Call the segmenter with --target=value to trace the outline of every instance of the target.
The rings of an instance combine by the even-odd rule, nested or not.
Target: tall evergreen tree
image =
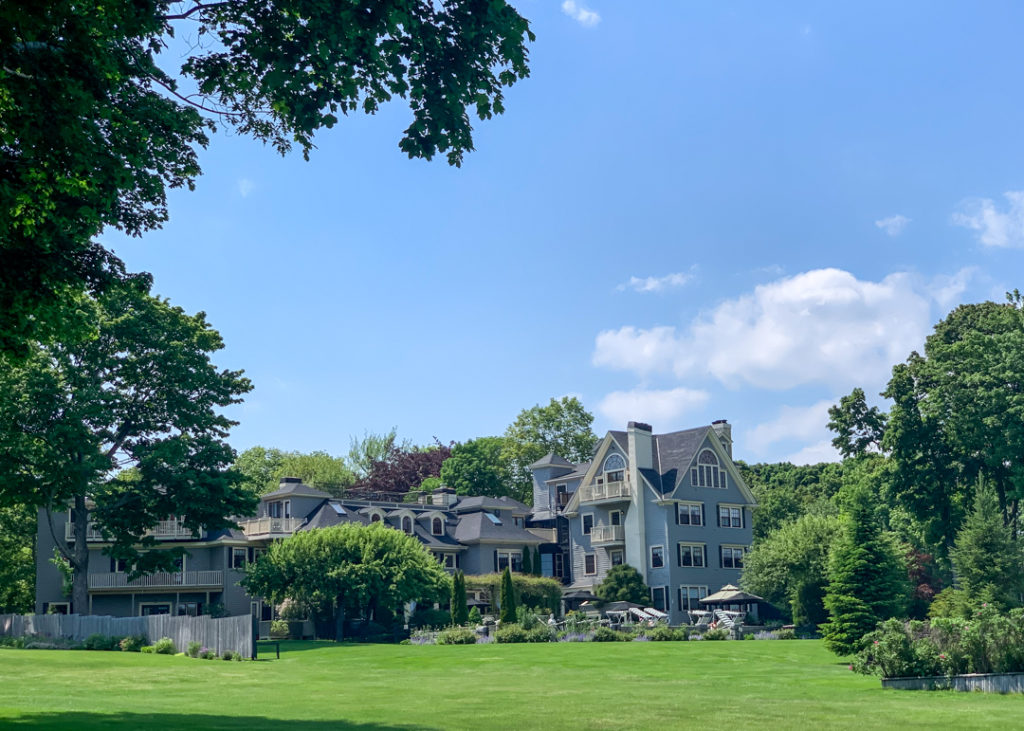
[[[533,571],[530,548],[527,546],[523,548],[522,559],[522,565],[521,572],[524,574],[529,575],[533,573]]]
[[[468,621],[469,613],[467,601],[465,577],[461,570],[455,573],[452,583],[451,608],[452,623],[456,626],[460,626],[465,625]]]
[[[861,648],[864,635],[874,630],[879,621],[898,615],[905,606],[909,590],[906,567],[899,549],[891,535],[883,532],[874,510],[875,496],[866,484],[852,488],[844,515],[844,531],[833,547],[829,570],[829,581],[824,600],[830,619],[823,627],[825,645],[837,655],[851,655]]]
[[[1019,545],[1013,539],[1011,527],[1004,525],[997,493],[993,486],[985,480],[979,479],[976,485],[973,509],[966,518],[951,553],[959,583],[970,599],[976,601],[991,601],[1005,608],[1020,604],[1020,594],[1024,584],[1022,572],[1022,556]]]
[[[510,568],[506,567],[502,575],[499,603],[500,603],[500,622],[509,624],[515,623],[517,618],[516,613],[516,605],[513,581]]]
[[[533,574],[537,576],[542,576],[542,567],[540,550],[538,545],[535,549],[533,567]]]

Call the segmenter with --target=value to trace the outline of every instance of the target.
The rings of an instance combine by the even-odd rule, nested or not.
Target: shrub
[[[424,608],[422,609],[417,609],[410,618],[409,622],[410,628],[442,629],[451,625],[452,621],[451,614],[447,611],[430,608]]]
[[[230,650],[226,650],[222,653],[221,658],[222,660],[229,661],[237,659],[240,659],[240,656]]]
[[[272,620],[270,629],[271,637],[276,638],[285,638],[288,636],[289,630],[288,622],[284,620]]]
[[[712,629],[704,633],[703,638],[705,640],[716,641],[727,640],[729,637],[729,631],[724,628],[718,628]]]
[[[516,622],[526,630],[532,630],[540,623],[536,614],[537,610],[531,609],[522,605],[516,608]]]
[[[140,652],[143,653],[151,654],[155,653],[155,646],[151,645],[147,645],[140,648]]]
[[[628,641],[632,640],[632,636],[627,634],[618,632],[607,627],[599,627],[593,632],[592,642],[607,642]]]
[[[412,632],[409,640],[410,644],[419,645],[431,645],[435,644],[436,638],[438,633],[420,630]]]
[[[141,648],[146,644],[147,638],[143,635],[132,635],[122,639],[119,644],[121,651],[128,652],[140,652]]]
[[[459,645],[474,644],[477,639],[475,634],[471,629],[455,628],[450,628],[439,633],[436,639],[436,644],[441,645]]]
[[[589,642],[593,640],[593,633],[575,632],[563,631],[557,635],[557,641],[562,642]]]
[[[26,642],[26,638],[22,637],[14,637],[0,636],[0,647],[7,647],[19,649],[24,649]]]
[[[535,643],[540,642],[551,642],[554,638],[554,631],[545,625],[539,625],[527,632],[528,637],[527,642]]]
[[[651,628],[643,629],[639,635],[651,641],[685,641],[688,637],[688,633],[684,630],[679,630],[664,626],[658,626]]]
[[[155,654],[173,655],[177,652],[173,641],[170,637],[163,637],[153,644]]]
[[[468,623],[474,625],[479,625],[482,619],[481,614],[477,606],[473,606],[475,607],[470,608],[468,614]]]
[[[122,638],[103,635],[104,634],[95,633],[88,636],[83,643],[84,649],[98,651],[111,651],[119,648],[119,644]]]
[[[216,651],[212,648],[202,647],[199,651],[198,656],[200,659],[209,660],[216,659],[217,655]]]
[[[798,638],[794,629],[785,628],[787,629],[780,629],[775,632],[775,639],[784,640],[794,640]]]
[[[747,641],[752,641],[757,639],[754,634],[748,634],[750,633],[742,635],[742,640]]]
[[[197,658],[199,654],[202,647],[201,643],[197,641],[192,641],[188,643],[186,651],[186,655],[192,658]]]

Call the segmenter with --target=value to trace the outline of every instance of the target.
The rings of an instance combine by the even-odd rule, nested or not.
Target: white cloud
[[[255,188],[255,183],[251,180],[247,178],[240,178],[237,183],[238,191],[242,198],[246,198]]]
[[[669,425],[675,424],[680,417],[705,405],[710,395],[705,391],[679,387],[668,390],[651,390],[639,388],[631,391],[617,391],[607,394],[598,405],[599,411],[610,421],[620,427],[631,420],[640,420],[656,425],[663,431],[670,431]]]
[[[782,406],[778,416],[773,420],[759,424],[748,433],[745,440],[748,446],[756,452],[761,453],[772,444],[792,439],[806,441],[820,436],[827,431],[828,411],[839,399],[822,400],[810,406],[804,407]]]
[[[760,388],[785,389],[808,383],[834,384],[844,389],[855,383],[870,387],[884,382],[893,363],[902,361],[912,349],[920,347],[931,325],[932,298],[920,278],[906,273],[894,273],[879,282],[863,281],[846,271],[821,268],[755,287],[752,293],[728,300],[693,321],[685,332],[666,326],[643,329],[632,326],[601,332],[596,338],[593,364],[642,374],[671,371],[681,378],[706,374],[731,387],[745,383]]]
[[[618,285],[617,290],[622,291],[629,289],[642,293],[659,292],[669,288],[684,286],[694,278],[692,267],[690,272],[684,272],[674,273],[659,277],[652,276],[644,278],[631,276],[628,282]]]
[[[897,214],[874,221],[875,225],[891,237],[895,237],[901,234],[911,219],[902,215]]]
[[[829,440],[825,440],[806,446],[797,452],[784,458],[780,461],[793,463],[795,465],[800,465],[815,464],[823,462],[836,462],[840,461],[840,456],[831,444]]]
[[[561,6],[563,13],[567,15],[586,27],[594,27],[600,22],[601,18],[599,14],[585,7],[582,3],[578,3],[573,0],[565,0]]]
[[[1004,212],[997,210],[995,202],[988,198],[966,200],[952,216],[952,222],[956,225],[962,226],[978,232],[978,240],[984,246],[1004,248],[1024,248],[1024,191],[1008,191],[1003,194],[1008,202],[1008,210]]]
[[[980,273],[978,267],[965,267],[953,275],[941,275],[934,277],[928,285],[928,290],[930,294],[945,312],[961,301],[961,296],[966,290],[968,283]]]

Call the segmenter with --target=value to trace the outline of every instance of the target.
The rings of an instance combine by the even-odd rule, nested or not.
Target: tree
[[[0,507],[0,613],[30,613],[34,605],[35,567],[35,541],[37,525],[36,511],[25,505],[17,505],[9,507]]]
[[[502,458],[504,439],[500,437],[480,437],[452,447],[451,456],[444,461],[440,474],[441,481],[460,495],[501,497],[512,494],[510,480]]]
[[[344,620],[351,615],[374,619],[378,611],[398,613],[409,601],[441,601],[451,590],[451,580],[438,563],[415,538],[380,524],[367,525],[348,523],[333,527],[300,532],[271,545],[267,553],[249,567],[242,584],[251,595],[263,597],[276,604],[288,599],[310,608],[320,617],[334,617],[336,639],[342,639]]]
[[[1004,524],[996,492],[986,480],[980,478],[976,484],[973,507],[956,538],[951,553],[959,584],[970,600],[980,603],[984,601],[993,602],[1005,610],[1013,606],[1019,606],[1024,583],[1021,548],[1014,539],[1010,528]]]
[[[744,588],[778,606],[789,606],[794,623],[801,626],[822,624],[828,618],[823,602],[828,579],[828,562],[829,552],[839,532],[840,524],[837,517],[817,514],[806,514],[783,525],[755,543],[744,559],[744,568],[741,582]]]
[[[539,545],[535,549],[533,565],[533,574],[538,577],[542,575],[542,568],[541,555]]]
[[[407,493],[431,477],[438,477],[443,463],[451,455],[451,447],[437,442],[433,445],[421,447],[394,446],[383,460],[373,461],[367,475],[355,483],[350,490],[351,494],[372,499],[394,500],[399,503]]]
[[[641,575],[635,568],[627,564],[620,564],[609,569],[604,580],[595,588],[595,593],[603,602],[624,601],[647,605],[650,599],[650,590],[645,584]]]
[[[515,623],[517,619],[515,595],[515,591],[510,569],[507,565],[502,574],[500,588],[500,595],[499,599],[500,611],[500,619],[501,623]]]
[[[245,477],[242,485],[246,490],[257,496],[276,490],[282,477],[298,477],[307,485],[341,497],[356,480],[343,458],[333,456],[321,450],[308,453],[291,452],[255,446],[239,454],[233,466]]]
[[[522,563],[521,572],[528,575],[533,574],[533,571],[531,557],[531,551],[529,546],[524,546],[522,556]]]
[[[512,496],[523,502],[531,502],[532,488],[532,476],[529,466],[549,452],[553,452],[572,462],[584,462],[592,458],[597,439],[591,428],[593,417],[576,397],[565,396],[560,399],[552,399],[546,407],[538,405],[522,411],[505,432],[502,459],[506,465],[512,485]]]
[[[854,389],[850,395],[841,398],[839,405],[830,407],[828,428],[837,434],[831,444],[845,457],[861,456],[872,451],[880,451],[887,417],[876,407],[867,407],[864,390],[858,387]]]
[[[462,571],[456,571],[452,581],[451,604],[451,610],[452,622],[454,626],[463,626],[468,622],[469,618],[465,578]]]
[[[829,564],[829,582],[825,593],[824,604],[829,614],[829,621],[822,626],[826,647],[840,656],[853,654],[861,648],[864,636],[875,629],[880,621],[898,615],[905,607],[908,594],[907,571],[901,550],[890,535],[881,530],[875,511],[876,495],[865,485],[851,489],[843,517],[843,530],[833,546]]]
[[[411,157],[430,159],[440,151],[456,167],[473,147],[470,109],[482,120],[504,112],[503,88],[529,75],[526,43],[535,39],[526,20],[503,0],[379,0],[369,3],[322,3],[311,0],[232,0],[227,2],[96,0],[11,0],[0,7],[0,218],[13,222],[3,237],[4,266],[0,268],[0,348],[26,356],[29,341],[68,332],[53,315],[68,313],[65,296],[86,286],[100,288],[119,275],[120,261],[91,240],[107,226],[136,236],[167,221],[166,188],[192,187],[200,172],[197,150],[208,145],[208,133],[220,124],[270,144],[282,154],[296,143],[308,158],[316,131],[336,125],[339,116],[361,111],[371,114],[396,95],[408,100],[413,118],[398,146]],[[181,53],[163,53],[177,31],[210,41],[183,47]],[[164,70],[160,64],[183,56],[180,68]]]
[[[736,463],[757,500],[757,507],[753,514],[753,535],[755,543],[765,538],[783,525],[806,514],[836,514],[835,498],[844,482],[850,462],[844,464],[824,463],[814,465],[796,466],[789,463],[758,464],[748,465],[740,461]],[[867,460],[876,459],[868,456]]]
[[[135,575],[170,568],[180,551],[145,551],[156,544],[146,529],[171,516],[184,516],[184,524],[194,532],[232,525],[229,516],[251,514],[256,500],[238,488],[239,475],[228,469],[235,455],[224,439],[233,423],[222,411],[239,400],[252,387],[240,371],[217,370],[209,356],[224,346],[219,334],[209,326],[203,313],[192,316],[148,293],[148,283],[109,289],[97,299],[79,298],[77,306],[90,310],[98,326],[97,336],[89,340],[33,347],[27,358],[0,371],[0,503],[45,507],[45,529],[54,532],[52,513],[70,507],[75,538],[71,549],[55,535],[55,543],[73,571],[73,603],[79,612],[88,606],[87,576],[89,555],[85,534],[92,523],[110,543],[105,552],[133,563]]]
[[[380,434],[365,432],[362,439],[350,438],[350,447],[348,455],[348,465],[358,479],[365,478],[370,472],[375,462],[384,461],[396,446],[397,434],[397,428],[393,427],[387,434]],[[404,449],[410,447],[404,442],[399,446]]]

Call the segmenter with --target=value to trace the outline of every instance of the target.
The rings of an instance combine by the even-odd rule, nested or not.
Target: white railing
[[[620,525],[611,525],[607,526],[601,525],[592,527],[590,536],[592,544],[618,542],[624,542],[624,526]]]
[[[88,575],[89,590],[116,589],[120,588],[135,589],[173,587],[223,587],[223,571],[187,571],[170,573],[156,573],[140,577],[129,582],[127,573],[100,573]]]
[[[178,520],[167,520],[158,522],[153,528],[146,531],[146,535],[151,536],[159,540],[187,540],[193,538],[191,529],[185,527],[184,523]],[[86,534],[86,542],[98,542],[107,540],[93,523],[89,523]],[[75,538],[74,523],[67,522],[65,526],[65,540],[71,543]]]
[[[601,484],[593,484],[584,486],[580,488],[580,501],[584,503],[610,499],[617,499],[621,498],[628,499],[632,493],[631,484],[627,481],[619,481],[617,482],[609,482]]]
[[[257,518],[239,521],[240,527],[248,538],[272,535],[289,535],[295,532],[304,521],[299,518],[267,518]]]

